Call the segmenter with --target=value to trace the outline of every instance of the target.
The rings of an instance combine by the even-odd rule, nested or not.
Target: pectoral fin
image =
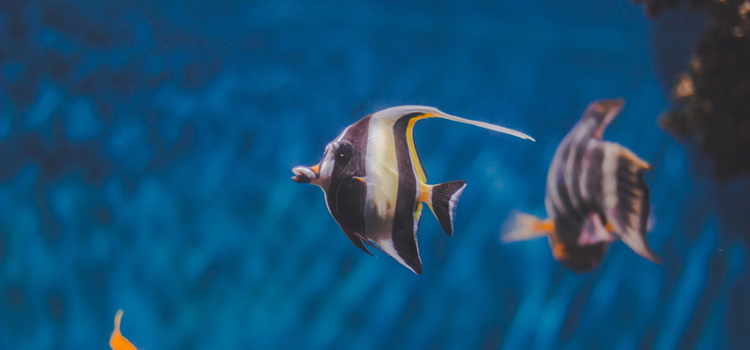
[[[605,225],[602,221],[601,217],[599,213],[592,212],[585,221],[578,239],[578,244],[582,246],[598,244],[599,243],[607,243],[616,240],[616,236],[613,235],[614,228],[610,222]]]

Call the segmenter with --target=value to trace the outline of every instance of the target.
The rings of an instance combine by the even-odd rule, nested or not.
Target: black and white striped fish
[[[452,235],[455,209],[460,196],[465,187],[465,181],[456,181],[435,185],[428,185],[424,169],[414,144],[413,127],[416,121],[427,118],[436,117],[473,125],[527,139],[534,139],[520,132],[491,124],[451,116],[431,107],[419,106],[400,106],[383,110],[365,117],[348,127],[333,141],[326,146],[323,158],[319,164],[311,167],[299,166],[292,169],[295,176],[291,178],[298,183],[311,183],[321,187],[324,192],[328,210],[349,239],[358,247],[369,254],[366,243],[386,253],[417,274],[421,274],[422,266],[417,243],[417,229],[422,213],[422,202],[429,206],[447,235]]]
[[[561,142],[555,153],[548,173],[545,202],[548,219],[542,220],[527,214],[515,214],[510,229],[503,233],[502,241],[508,242],[528,239],[548,235],[554,258],[573,270],[581,272],[592,269],[600,263],[609,243],[619,238],[638,254],[654,262],[660,262],[660,258],[647,246],[646,235],[650,208],[649,191],[642,174],[651,167],[628,149],[618,144],[601,140],[604,130],[622,108],[624,100],[606,100],[593,102],[584,113],[582,118]]]

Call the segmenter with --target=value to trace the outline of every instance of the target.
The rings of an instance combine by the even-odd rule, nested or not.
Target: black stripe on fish
[[[560,159],[561,167],[563,171],[563,178],[573,206],[581,212],[581,198],[579,185],[577,180],[581,170],[581,160],[584,154],[587,140],[591,138],[591,133],[589,130],[595,122],[583,117],[566,136],[561,144],[560,148],[568,151]]]
[[[412,161],[406,135],[409,122],[412,118],[421,116],[423,113],[411,113],[400,118],[394,123],[393,132],[399,177],[395,211],[394,212],[392,238],[395,250],[404,262],[417,274],[421,274],[422,270],[421,260],[419,256],[416,233],[415,216],[415,211],[417,207],[417,180],[414,173]]]
[[[347,143],[351,144],[353,148],[352,157],[345,162],[340,162],[337,158],[332,175],[333,178],[341,178],[355,176],[361,177],[366,176],[366,166],[367,140],[369,132],[370,116],[366,116],[357,122],[351,125],[342,136],[339,142],[340,144]]]
[[[339,145],[347,144],[352,147],[351,156],[345,159],[336,157],[329,187],[326,194],[327,204],[335,221],[339,224],[346,235],[357,247],[370,254],[363,242],[373,245],[365,237],[365,220],[364,215],[367,192],[367,185],[354,177],[366,176],[366,169],[365,165],[370,116],[366,116],[348,128],[339,141]]]
[[[577,222],[583,219],[585,215],[581,212],[579,208],[575,206],[571,197],[575,193],[570,193],[567,186],[564,171],[567,164],[567,160],[570,150],[570,139],[562,145],[562,148],[560,154],[560,161],[557,167],[551,168],[550,171],[555,171],[556,180],[556,184],[555,188],[548,188],[548,191],[557,191],[562,207],[555,206],[555,217],[561,216],[573,219]]]
[[[571,147],[575,152],[573,160],[573,168],[572,179],[569,180],[572,185],[571,194],[574,200],[573,202],[580,211],[585,212],[587,208],[586,201],[583,197],[579,182],[578,180],[583,172],[587,171],[589,169],[583,169],[582,165],[584,156],[586,155],[587,148],[589,143],[593,139],[589,136],[586,136],[575,144],[571,144]]]
[[[582,170],[582,176],[585,172],[586,179],[586,183],[585,183],[587,195],[583,197],[588,207],[600,208],[603,202],[602,183],[603,179],[602,174],[602,169],[604,158],[603,143],[592,139],[589,143],[593,144],[587,152],[586,156],[587,168]]]
[[[363,243],[363,235],[365,228],[364,211],[367,192],[367,187],[365,183],[354,178],[347,178],[335,182],[330,188],[331,194],[327,196],[332,214],[350,240],[359,248],[372,255]]]

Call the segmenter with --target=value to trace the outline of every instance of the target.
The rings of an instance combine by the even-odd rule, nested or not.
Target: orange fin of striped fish
[[[555,235],[555,228],[554,221],[550,219],[542,220],[532,215],[517,212],[513,214],[507,225],[502,231],[501,241],[507,243]]]
[[[111,335],[110,339],[109,344],[112,350],[137,350],[137,348],[127,339],[123,336],[120,331],[120,327],[121,319],[123,314],[123,310],[119,309],[116,313],[114,323],[114,329]]]

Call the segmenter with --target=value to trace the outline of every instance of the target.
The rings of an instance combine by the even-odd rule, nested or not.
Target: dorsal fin
[[[472,125],[486,129],[515,136],[524,139],[535,141],[532,137],[524,133],[508,128],[484,122],[467,119],[447,114],[433,107],[413,105],[406,105],[386,109],[373,114],[372,119],[378,121],[390,121],[394,122],[402,116],[419,113],[421,118],[426,118],[433,117],[445,119],[461,123]]]
[[[624,105],[624,99],[615,99],[613,100],[603,100],[592,102],[587,108],[583,115],[583,119],[593,119],[595,122],[593,133],[593,137],[599,140],[602,140],[604,130],[619,113],[622,109]]]

